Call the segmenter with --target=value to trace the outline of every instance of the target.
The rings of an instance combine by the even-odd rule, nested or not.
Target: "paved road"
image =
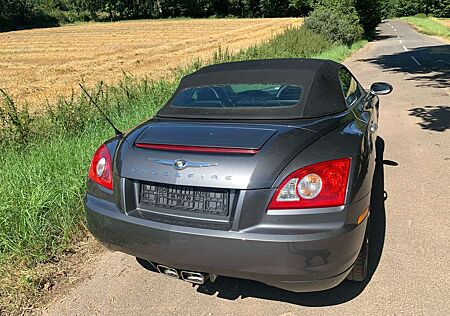
[[[419,34],[402,22],[392,21],[381,24],[379,39],[345,63],[367,87],[373,81],[389,81],[395,86],[395,93],[382,98],[379,150],[384,149],[385,164],[378,171],[378,197],[377,214],[373,218],[375,225],[372,236],[374,246],[371,252],[370,281],[358,287],[346,281],[336,288],[324,292],[297,294],[276,289],[254,282],[220,277],[215,283],[198,288],[142,269],[134,258],[118,253],[107,253],[97,258],[88,279],[77,286],[64,298],[58,298],[43,313],[54,315],[86,315],[99,314],[132,315],[169,315],[173,314],[200,315],[298,315],[306,313],[313,315],[345,315],[364,314],[371,315],[400,314],[449,315],[450,311],[450,82],[450,46],[434,38]]]

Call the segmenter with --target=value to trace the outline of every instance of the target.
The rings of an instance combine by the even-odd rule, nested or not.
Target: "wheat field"
[[[275,19],[223,19],[149,20],[106,23],[89,23],[52,28],[28,30],[0,33],[0,87],[21,104],[27,103],[31,109],[37,110],[48,102],[52,103],[59,96],[69,96],[73,88],[77,90],[78,83],[82,81],[89,86],[95,84],[102,80],[107,83],[114,83],[123,77],[124,72],[136,76],[147,76],[154,79],[164,76],[177,66],[190,63],[194,58],[210,58],[213,52],[220,47],[229,49],[233,51],[250,46],[271,37],[289,26],[300,25],[302,20],[297,18]]]

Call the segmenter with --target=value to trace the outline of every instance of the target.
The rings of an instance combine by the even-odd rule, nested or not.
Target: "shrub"
[[[359,18],[355,9],[347,8],[346,12],[342,11],[339,7],[331,8],[332,7],[319,6],[314,10],[310,16],[305,19],[304,26],[308,29],[318,34],[320,34],[332,41],[337,43],[349,45],[358,40],[361,39],[364,32],[359,23]]]
[[[426,19],[427,17],[427,15],[423,13],[419,13],[415,15],[414,16],[414,17],[419,18],[421,18]]]

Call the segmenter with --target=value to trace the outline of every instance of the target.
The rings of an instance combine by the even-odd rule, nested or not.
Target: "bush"
[[[304,26],[308,29],[323,36],[332,41],[337,43],[349,45],[358,40],[361,39],[364,32],[359,23],[359,18],[354,7],[353,10],[347,7],[347,12],[341,11],[338,7],[334,8],[321,6],[315,9],[310,16],[305,19]]]
[[[419,13],[415,15],[414,16],[414,17],[419,18],[421,18],[426,19],[427,17],[428,16],[424,13]]]

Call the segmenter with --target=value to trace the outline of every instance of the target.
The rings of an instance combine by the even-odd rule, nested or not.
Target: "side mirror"
[[[376,82],[372,84],[370,90],[370,94],[375,95],[386,95],[392,92],[393,90],[393,86],[388,83],[380,82]]]

